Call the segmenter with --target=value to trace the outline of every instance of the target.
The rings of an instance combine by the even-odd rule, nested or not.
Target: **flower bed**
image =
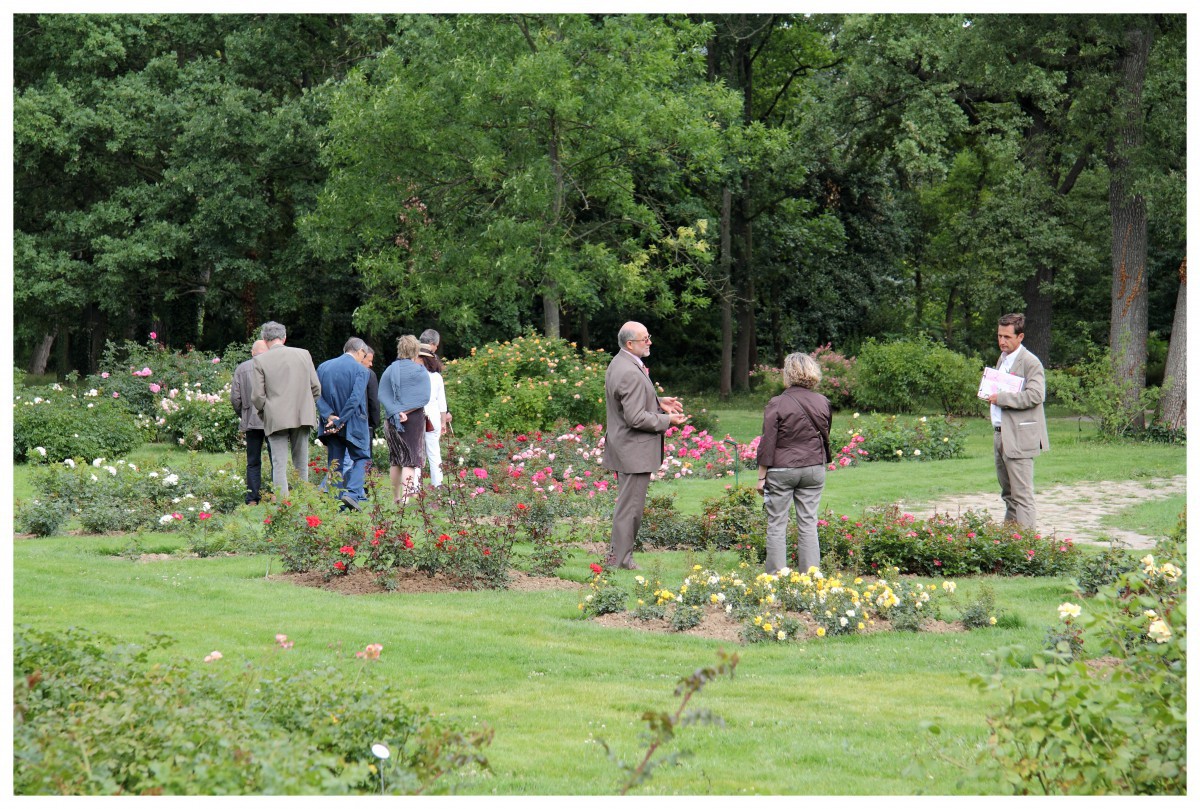
[[[953,601],[956,584],[947,580],[938,585],[900,578],[897,568],[887,571],[887,578],[864,579],[858,576],[825,575],[815,567],[804,573],[784,568],[776,574],[752,574],[750,566],[743,562],[738,569],[723,573],[698,565],[677,585],[667,586],[656,572],[634,576],[632,596],[636,604],[630,615],[641,622],[663,622],[674,631],[691,631],[715,613],[740,622],[740,639],[747,643],[796,641],[806,636],[821,638],[831,635],[864,633],[877,630],[877,621],[887,621],[890,627],[917,631],[940,619],[942,604]],[[624,613],[629,595],[600,565],[592,564],[593,576],[580,595],[577,609],[582,619]]]
[[[196,526],[200,514],[229,513],[244,501],[245,480],[228,466],[217,469],[195,462],[176,468],[143,469],[122,459],[111,461],[99,456],[88,463],[69,458],[61,463],[41,467],[33,475],[32,482],[37,498],[17,506],[17,528],[41,535],[53,534],[72,516],[77,518],[85,532],[95,534],[151,528],[158,530],[176,530]]]
[[[857,519],[827,511],[818,522],[818,537],[824,557],[856,570],[871,571],[896,565],[904,572],[920,575],[958,576],[980,574],[1055,576],[1072,572],[1078,563],[1079,552],[1071,538],[1043,537],[1035,532],[1016,530],[970,510],[957,518],[936,514],[924,521],[893,506],[869,512]]]

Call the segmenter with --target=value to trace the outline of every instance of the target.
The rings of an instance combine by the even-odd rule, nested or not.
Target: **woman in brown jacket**
[[[786,539],[789,510],[794,505],[797,517],[799,539],[798,570],[804,572],[820,565],[820,551],[816,528],[817,510],[824,484],[826,466],[831,460],[829,440],[831,410],[828,399],[814,390],[821,380],[821,371],[817,361],[807,354],[798,352],[786,356],[783,367],[784,392],[770,400],[765,409],[763,431],[757,454],[758,474],[757,490],[763,495],[767,521],[765,572],[773,573],[786,566]]]

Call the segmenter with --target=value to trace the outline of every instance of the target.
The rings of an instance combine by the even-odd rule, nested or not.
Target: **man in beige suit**
[[[646,327],[636,322],[627,322],[619,329],[618,340],[621,348],[611,361],[606,373],[606,431],[602,465],[617,473],[618,494],[613,517],[610,550],[605,564],[630,569],[638,569],[632,558],[634,542],[641,523],[651,474],[660,468],[663,460],[663,435],[670,426],[683,424],[687,419],[680,401],[673,397],[658,397],[643,359],[650,354],[651,340]]]
[[[1001,356],[996,368],[1024,379],[1021,391],[1014,393],[1004,391],[993,393],[989,398],[994,434],[994,454],[998,480],[1006,507],[1004,521],[1016,523],[1030,530],[1036,529],[1036,512],[1034,497],[1033,458],[1050,448],[1043,406],[1045,395],[1045,375],[1041,361],[1023,346],[1025,319],[1024,314],[1014,313],[1000,317],[997,335]]]
[[[261,414],[272,457],[272,481],[277,498],[287,497],[289,491],[285,458],[289,455],[301,480],[308,481],[309,432],[316,426],[316,399],[320,396],[321,388],[311,356],[307,350],[285,346],[286,330],[282,324],[272,321],[262,325],[261,336],[267,345],[267,351],[253,358],[254,374],[252,404]]]

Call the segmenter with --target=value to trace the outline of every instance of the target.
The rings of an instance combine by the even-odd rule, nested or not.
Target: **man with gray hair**
[[[360,510],[365,499],[364,488],[365,467],[370,458],[370,434],[367,407],[367,390],[370,373],[363,363],[367,350],[366,342],[353,336],[345,343],[343,355],[322,363],[317,370],[321,393],[316,403],[321,422],[318,426],[319,436],[328,449],[328,467],[335,483],[336,492],[345,508]]]
[[[289,455],[301,481],[308,481],[309,435],[317,423],[315,403],[322,391],[311,356],[307,350],[286,346],[286,328],[278,322],[271,321],[262,325],[261,336],[268,350],[253,358],[254,382],[251,402],[261,416],[272,456],[272,480],[276,498],[288,496],[287,465],[284,460]]]
[[[239,431],[245,435],[247,461],[246,468],[246,487],[245,501],[247,505],[258,505],[261,498],[261,457],[266,438],[263,422],[251,401],[253,386],[253,359],[267,350],[266,342],[260,339],[254,342],[251,349],[251,358],[239,364],[234,372],[230,392],[230,400],[233,407],[240,415]]]

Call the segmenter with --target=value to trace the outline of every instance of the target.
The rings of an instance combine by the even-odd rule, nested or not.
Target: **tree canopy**
[[[1182,15],[727,14],[192,15],[22,14],[13,16],[15,356],[33,370],[93,369],[106,339],[137,338],[153,329],[170,344],[217,348],[246,339],[267,318],[287,323],[294,343],[331,355],[355,332],[385,351],[398,334],[438,328],[448,354],[531,330],[610,349],[617,326],[631,317],[647,323],[663,347],[659,374],[726,391],[746,386],[753,366],[829,343],[850,354],[867,338],[925,335],[965,354],[993,355],[995,318],[1008,310],[1028,313],[1028,346],[1054,366],[1078,360],[1097,344],[1132,347],[1117,372],[1141,385],[1150,341],[1170,335],[1185,246],[1185,21]]]

